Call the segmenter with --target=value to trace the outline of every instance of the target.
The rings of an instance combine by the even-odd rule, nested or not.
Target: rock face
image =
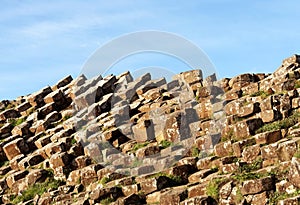
[[[300,56],[296,55],[284,60],[279,68],[273,74],[243,74],[230,78],[217,80],[215,74],[204,78],[201,70],[186,71],[174,76],[170,83],[163,78],[153,80],[148,72],[135,80],[128,71],[120,75],[98,76],[88,80],[83,74],[75,79],[68,76],[52,86],[46,87],[37,92],[13,101],[4,100],[0,102],[0,204],[36,204],[40,205],[61,204],[169,204],[298,204],[300,197]]]

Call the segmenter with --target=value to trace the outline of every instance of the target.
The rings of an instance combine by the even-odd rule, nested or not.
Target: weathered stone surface
[[[71,75],[68,76],[58,81],[57,83],[54,87],[57,89],[65,86],[71,83],[73,79]]]
[[[24,154],[28,152],[29,150],[28,146],[27,145],[24,140],[25,139],[19,138],[16,139],[9,143],[4,146],[3,149],[8,159],[11,160],[16,156],[19,155],[23,153]]]
[[[265,191],[273,190],[275,185],[273,180],[272,177],[265,177],[267,178],[263,178],[254,180],[250,180],[243,182],[243,185],[241,191],[242,194],[245,195],[256,194]]]
[[[82,169],[81,170],[80,177],[81,175],[81,182],[84,186],[88,186],[91,183],[97,181],[98,177],[97,172],[104,167],[99,164],[95,164],[97,165],[90,165]]]
[[[256,80],[254,75],[252,74],[243,74],[232,78],[229,82],[229,86],[234,90],[239,90],[243,87],[250,84],[251,82],[255,82]]]
[[[56,153],[52,155],[49,162],[50,162],[50,167],[54,170],[59,167],[67,167],[69,165],[70,161],[70,156],[65,152],[61,152],[63,153]]]
[[[28,136],[32,134],[30,131],[31,124],[27,122],[24,122],[19,125],[14,127],[12,131],[10,132],[14,135],[24,136]]]
[[[150,120],[146,120],[142,122],[141,122],[136,125],[133,126],[132,129],[134,136],[138,143],[139,142],[144,142],[148,140],[153,140],[155,137],[154,130],[154,126],[152,121]]]
[[[236,142],[232,144],[232,148],[235,156],[237,157],[241,157],[244,147],[254,145],[255,143],[255,139],[253,138],[248,138],[250,139],[241,140],[243,141]]]
[[[219,143],[214,147],[214,151],[215,155],[219,157],[223,157],[232,155],[233,149],[232,151],[232,146],[231,141],[226,141],[228,142],[223,142]]]
[[[247,203],[255,205],[267,204],[269,196],[270,195],[266,192],[261,192],[263,193],[259,193],[254,195],[249,195],[245,197],[247,202]]]
[[[264,160],[265,159],[271,159],[276,158],[278,157],[277,152],[278,144],[276,143],[275,143],[261,147],[261,154]]]
[[[52,91],[51,87],[48,86],[44,88],[37,92],[32,94],[28,97],[28,101],[32,106],[37,107],[41,107],[45,104],[44,100],[43,100],[45,96],[52,92]]]
[[[202,196],[204,195],[201,196],[193,197],[186,200],[180,203],[180,205],[186,205],[203,204],[216,205],[218,204],[216,200],[215,200],[209,196]]]
[[[295,186],[299,188],[300,188],[300,160],[294,157],[293,156],[291,166],[289,170],[288,177],[289,181]]]
[[[280,200],[278,203],[278,204],[283,205],[298,205],[300,202],[300,196],[295,196],[297,197],[293,197],[286,199]]]
[[[15,172],[9,175],[6,179],[7,184],[9,188],[13,188],[12,187],[17,181],[25,178],[29,172],[26,169],[25,171],[21,171]]]
[[[142,157],[153,155],[159,153],[160,149],[159,146],[155,145],[157,146],[149,146],[142,148],[138,150],[137,149],[136,156],[139,158],[144,158]]]
[[[125,196],[129,196],[138,192],[139,188],[137,184],[133,184],[133,185],[122,186],[122,191],[124,195]]]
[[[281,130],[277,130],[275,131],[270,131],[255,135],[254,138],[255,138],[256,144],[269,144],[274,143],[281,139],[282,137]]]
[[[245,148],[244,149],[242,153],[242,157],[243,161],[247,162],[251,162],[255,160],[260,154],[260,146],[258,145],[251,145],[253,146],[249,146]]]
[[[12,108],[13,109],[8,109],[3,111],[3,112],[0,113],[0,122],[2,122],[8,119],[15,118],[19,117],[20,116],[19,112]]]
[[[297,144],[293,141],[287,141],[279,144],[277,152],[278,152],[278,157],[280,161],[290,161],[296,152],[297,150]]]
[[[18,164],[18,166],[20,170],[24,170],[29,167],[32,166],[36,165],[44,161],[44,159],[41,155],[37,154],[36,154],[29,156],[21,160]]]
[[[45,181],[48,176],[48,172],[46,170],[42,169],[36,169],[32,171],[26,176],[26,182],[28,185],[32,185],[36,183],[43,182]]]
[[[158,177],[147,179],[144,181],[140,183],[141,189],[142,192],[146,194],[153,193],[151,192],[157,191],[170,186],[171,182],[172,182],[171,179],[165,176],[160,176]]]
[[[258,118],[253,118],[255,119],[250,119],[244,120],[240,122],[237,122],[234,126],[234,135],[239,139],[244,139],[250,136],[255,134],[255,130],[262,126],[262,120]]]

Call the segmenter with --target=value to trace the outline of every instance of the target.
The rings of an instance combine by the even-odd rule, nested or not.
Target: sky
[[[242,73],[250,73],[273,72],[279,67],[283,59],[299,52],[300,28],[299,24],[300,14],[299,10],[300,2],[296,0],[263,0],[242,1],[238,0],[191,0],[187,1],[131,0],[98,1],[88,0],[84,1],[68,0],[62,1],[0,0],[0,99],[12,99],[35,92],[48,85],[54,85],[57,81],[70,74],[75,78],[81,73],[85,63],[95,51],[112,40],[125,34],[141,31],[150,30],[170,32],[189,40],[203,50],[214,65],[219,78],[232,77]],[[188,68],[177,59],[169,56],[150,53],[142,55],[131,56],[119,62],[115,69],[122,68],[126,70],[142,68],[150,66],[170,68],[179,72]]]

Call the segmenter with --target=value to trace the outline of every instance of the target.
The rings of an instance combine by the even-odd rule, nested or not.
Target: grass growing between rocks
[[[212,179],[209,183],[206,188],[206,194],[211,197],[217,201],[218,201],[219,193],[220,189],[220,185],[224,183],[226,180],[227,179],[218,178],[214,178],[216,179]]]
[[[0,167],[6,166],[9,165],[9,161],[0,161]]]
[[[284,120],[277,121],[270,123],[266,124],[260,128],[256,131],[256,134],[265,132],[269,131],[273,131],[281,129],[285,129],[289,128],[293,126],[299,122],[300,122],[300,112],[296,111],[297,112],[293,112],[292,115],[287,118],[283,119]]]
[[[296,158],[300,159],[300,146],[298,146],[298,150],[295,152],[294,157],[296,157]]]
[[[108,205],[113,202],[115,201],[113,199],[109,197],[109,198],[104,199],[100,201],[100,204],[103,205]]]
[[[18,119],[10,119],[9,122],[13,127],[14,125],[14,127],[19,125],[23,123],[24,121],[25,123],[25,118],[20,118]]]
[[[60,186],[62,185],[62,182],[54,179],[52,178],[48,178],[45,182],[41,183],[37,183],[29,187],[24,191],[23,190],[22,195],[16,196],[12,201],[13,204],[19,204],[17,203],[28,201],[32,199],[37,195],[41,196],[41,195],[49,190],[55,190]]]
[[[297,190],[293,193],[292,194],[277,192],[272,193],[269,199],[269,204],[278,204],[279,201],[282,200],[289,198],[290,198],[300,195],[300,189]]]
[[[250,97],[256,97],[260,96],[264,99],[268,97],[269,95],[270,97],[270,94],[264,91],[258,91],[250,95]]]
[[[165,140],[164,140],[160,142],[160,146],[163,150],[164,149],[172,145],[172,142]]]
[[[138,143],[133,146],[132,150],[135,151],[136,151],[141,148],[146,147],[149,143],[150,142],[147,142],[143,143]]]

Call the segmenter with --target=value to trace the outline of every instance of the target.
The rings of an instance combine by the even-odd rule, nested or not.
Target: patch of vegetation
[[[164,149],[172,145],[172,142],[166,140],[162,140],[160,143],[160,148],[161,146],[163,150]]]
[[[23,191],[21,195],[14,197],[12,201],[13,204],[17,204],[21,202],[25,202],[32,199],[37,195],[41,196],[41,195],[49,190],[54,190],[58,188],[58,187],[62,185],[62,182],[54,179],[55,178],[48,178],[45,182],[41,183],[36,183],[33,185],[29,187],[24,191]]]
[[[6,166],[9,165],[9,161],[0,161],[0,167]]]
[[[246,181],[247,180],[251,180],[258,179],[269,176],[269,174],[267,173],[258,173],[248,172],[250,173],[244,172],[246,173],[239,173],[231,177],[234,179],[240,182]]]
[[[71,143],[73,145],[77,143],[76,139],[74,138],[72,138]]]
[[[8,121],[13,127],[14,125],[14,127],[19,125],[23,123],[24,121],[25,123],[25,118],[20,118],[18,119],[9,119]]]
[[[295,87],[294,85],[295,89],[300,88],[300,80],[297,80],[295,83]]]
[[[221,142],[225,142],[231,140],[232,144],[233,143],[238,141],[235,135],[234,136],[234,131],[232,127],[225,135],[221,136]]]
[[[150,142],[146,142],[142,143],[138,143],[134,145],[132,150],[135,151],[136,151],[141,148],[146,147],[149,143]]]
[[[273,131],[281,129],[285,129],[289,128],[293,126],[299,122],[300,122],[300,112],[296,111],[292,113],[292,115],[287,118],[283,119],[284,120],[277,121],[270,123],[264,125],[256,131],[256,134],[265,132],[269,131]]]
[[[206,188],[206,193],[207,195],[212,197],[214,199],[218,201],[219,192],[220,188],[220,185],[225,182],[226,179],[218,178],[214,178],[216,179],[212,179],[209,183]]]
[[[71,115],[65,115],[62,120],[65,121],[71,118],[73,116]]]
[[[102,205],[108,205],[113,202],[114,202],[114,199],[109,197],[108,198],[101,200],[100,203]]]
[[[299,144],[298,149],[294,154],[294,158],[295,157],[299,159],[300,159],[300,146]]]
[[[240,204],[240,201],[241,203],[244,198],[242,193],[240,189],[238,187],[236,194],[235,202],[238,204]]]
[[[260,96],[264,99],[268,97],[269,95],[270,97],[270,94],[264,91],[258,91],[256,92],[251,94],[250,97],[256,97]]]
[[[241,173],[246,172],[250,172],[255,171],[262,168],[262,164],[263,160],[262,158],[258,158],[258,159],[249,164],[247,163],[241,163],[238,169],[238,172]]]
[[[104,177],[98,182],[103,185],[104,185],[111,181],[108,177]]]
[[[290,194],[286,193],[275,192],[272,194],[271,195],[269,199],[269,204],[278,204],[279,201],[282,200],[293,197],[300,195],[300,189],[296,190],[294,193]]]
[[[170,179],[176,184],[181,184],[183,181],[181,177],[180,176],[176,176],[174,175],[168,174],[161,172],[158,173],[153,175],[152,178],[154,178],[162,176],[166,177]]]
[[[196,147],[192,147],[191,150],[191,156],[194,157],[198,157],[200,153],[200,150]]]
[[[237,171],[237,172],[232,178],[238,181],[242,182],[246,180],[258,179],[264,177],[271,175],[268,173],[254,173],[252,172],[262,168],[262,164],[263,160],[262,158],[258,158],[258,159],[251,163],[250,164],[246,163],[240,163],[240,165]]]
[[[15,107],[16,106],[12,104],[8,104],[5,108],[4,110],[6,110],[11,109]]]

